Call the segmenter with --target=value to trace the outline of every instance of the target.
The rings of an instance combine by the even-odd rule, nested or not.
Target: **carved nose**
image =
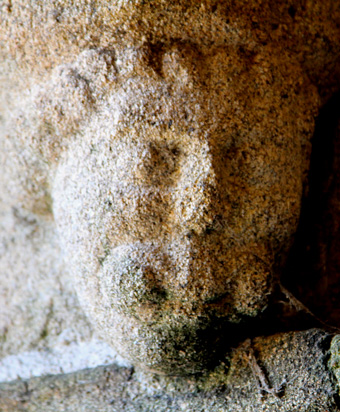
[[[197,234],[201,234],[207,230],[214,222],[218,213],[217,209],[218,201],[218,191],[216,175],[214,167],[214,159],[208,148],[204,145],[197,152],[197,150],[188,157],[182,166],[180,176],[174,194],[174,217],[179,226],[181,232],[186,231],[187,233],[194,232]]]
[[[158,310],[167,297],[167,292],[163,285],[163,281],[159,276],[159,272],[157,268],[162,267],[164,273],[167,274],[169,269],[167,257],[163,254],[161,250],[151,248],[142,244],[136,244],[119,246],[112,250],[105,260],[102,267],[101,276],[99,280],[102,295],[109,307],[113,307],[120,312],[127,315],[131,315],[147,321],[149,314],[153,315],[155,310]]]

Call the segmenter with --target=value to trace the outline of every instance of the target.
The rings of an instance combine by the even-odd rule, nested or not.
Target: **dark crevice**
[[[302,204],[301,217],[294,244],[289,256],[282,282],[291,292],[325,322],[329,322],[336,326],[340,326],[340,302],[334,298],[336,290],[332,292],[330,288],[337,288],[340,293],[340,286],[336,286],[340,280],[340,275],[335,264],[330,262],[337,261],[333,255],[340,249],[340,239],[334,231],[334,223],[338,218],[334,206],[340,208],[340,183],[336,175],[340,160],[340,140],[336,133],[340,115],[340,93],[336,93],[321,110],[316,123],[315,132],[312,142],[313,146],[308,181],[308,193]]]

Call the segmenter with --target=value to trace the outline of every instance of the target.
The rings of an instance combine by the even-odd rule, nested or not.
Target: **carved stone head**
[[[308,166],[309,144],[313,122],[313,96],[305,94],[296,69],[277,56],[273,65],[273,50],[251,56],[239,49],[221,47],[201,50],[199,45],[175,42],[169,46],[131,51],[129,55],[117,56],[117,77],[115,86],[91,120],[78,133],[60,161],[53,184],[53,210],[61,241],[76,281],[80,301],[101,335],[124,356],[133,362],[155,370],[170,373],[197,372],[210,359],[222,330],[260,313],[267,305],[274,273],[290,245],[298,220],[305,173]]]
[[[144,40],[125,47],[121,45],[84,50],[73,62],[56,67],[47,79],[31,92],[34,99],[29,146],[39,159],[48,158],[40,168],[48,174],[43,193],[31,189],[29,207],[41,210],[51,208],[70,273],[74,278],[79,300],[99,334],[131,362],[156,371],[175,374],[194,373],[205,367],[217,348],[227,344],[234,325],[255,317],[266,308],[272,286],[272,280],[285,258],[298,222],[303,186],[308,167],[317,96],[298,64],[282,50],[267,46],[245,48],[232,42],[219,44],[192,38],[188,39]]]

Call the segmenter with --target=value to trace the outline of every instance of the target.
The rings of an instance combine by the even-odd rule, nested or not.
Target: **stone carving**
[[[37,109],[30,147],[33,152],[38,150],[53,165],[41,167],[46,184],[32,189],[25,181],[22,190],[23,202],[34,212],[45,211],[53,214],[72,274],[76,276],[79,299],[99,333],[130,360],[157,370],[195,372],[205,366],[211,346],[229,323],[238,323],[246,317],[254,317],[266,307],[276,264],[287,251],[298,221],[304,178],[307,171],[314,117],[318,100],[313,88],[300,70],[283,56],[275,57],[275,66],[267,62],[275,55],[271,49],[251,55],[243,50],[224,47],[212,48],[206,53],[197,46],[179,43],[153,52],[147,45],[141,50],[132,50],[130,55],[115,56],[115,51],[84,51],[73,64],[55,69],[49,81],[35,92],[33,107]],[[104,77],[112,85],[103,102],[79,131],[78,121],[91,111],[97,84]],[[202,346],[200,335],[208,330],[210,339]],[[74,137],[64,150],[61,146],[72,132]],[[24,121],[16,133],[27,136]]]
[[[2,6],[1,19],[5,29],[1,37],[6,64],[14,56],[15,64],[4,73],[18,73],[3,94],[5,119],[2,123],[1,160],[3,167],[1,186],[3,210],[14,208],[17,214],[54,233],[47,238],[59,241],[53,259],[63,258],[67,276],[72,279],[80,304],[97,333],[133,364],[149,370],[172,375],[187,375],[207,370],[235,340],[235,330],[238,325],[247,325],[267,308],[274,285],[278,282],[297,228],[308,169],[315,118],[321,105],[338,87],[336,78],[340,53],[338,41],[329,40],[331,51],[325,57],[322,44],[312,42],[316,34],[307,26],[317,20],[319,33],[331,40],[338,31],[336,14],[327,19],[315,1],[304,8],[299,4],[294,8],[280,2],[273,11],[268,3],[260,11],[256,6],[251,16],[226,2],[180,2],[166,7],[159,2],[121,4],[114,7],[99,1],[88,9],[86,2],[62,7],[56,2],[43,6],[43,24],[35,34],[29,33],[28,16],[34,20],[35,5],[17,8],[9,4]],[[305,46],[301,29],[311,41]],[[20,18],[23,23],[20,30],[14,30]],[[256,15],[264,27],[259,30]],[[64,36],[71,31],[75,38]]]
[[[59,235],[77,281],[79,300],[101,335],[130,361],[170,373],[195,372],[203,368],[213,344],[228,323],[238,323],[246,317],[254,317],[266,307],[275,263],[287,251],[297,224],[317,101],[317,97],[307,80],[298,82],[294,78],[303,79],[301,72],[281,58],[279,63],[264,70],[273,51],[250,56],[230,48],[211,49],[207,53],[187,44],[178,44],[153,53],[149,50],[133,50],[133,68],[120,76],[119,66],[113,89],[103,105],[75,138],[60,159],[52,183],[53,212]],[[209,341],[203,344],[201,334],[209,335]],[[293,84],[289,89],[282,89],[289,81]],[[122,62],[124,56],[115,58]]]

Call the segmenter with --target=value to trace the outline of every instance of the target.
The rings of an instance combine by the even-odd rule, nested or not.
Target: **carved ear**
[[[38,214],[50,214],[49,181],[55,165],[73,137],[89,120],[108,92],[114,88],[116,83],[115,52],[111,50],[96,49],[83,51],[73,63],[57,66],[42,83],[35,84],[25,93],[21,93],[20,100],[16,106],[16,110],[12,113],[8,128],[10,150],[13,154],[14,161],[3,169],[10,174],[8,181],[14,181],[17,188],[16,195],[9,193],[9,200],[12,196],[26,209]]]
[[[40,150],[48,156],[53,154],[45,152],[49,145],[53,152],[52,146],[60,146],[62,140],[63,140],[78,129],[83,119],[88,116],[89,112],[93,109],[94,101],[91,88],[89,82],[79,72],[73,65],[63,65],[56,68],[51,75],[47,82],[39,85],[33,91],[33,104],[36,110],[36,121],[38,130]]]
[[[113,50],[97,49],[93,50],[86,50],[79,55],[76,61],[70,64],[58,66],[52,73],[49,79],[44,83],[39,85],[32,91],[37,130],[35,136],[37,148],[50,162],[58,157],[60,152],[67,144],[69,137],[79,131],[83,123],[89,119],[94,111],[101,103],[104,96],[115,86],[116,80],[115,54]]]
[[[117,70],[116,61],[117,59],[115,50],[111,48],[112,49],[90,49],[82,52],[75,63],[75,67],[81,76],[87,81],[92,92],[96,98],[100,97],[113,88],[117,80]]]

